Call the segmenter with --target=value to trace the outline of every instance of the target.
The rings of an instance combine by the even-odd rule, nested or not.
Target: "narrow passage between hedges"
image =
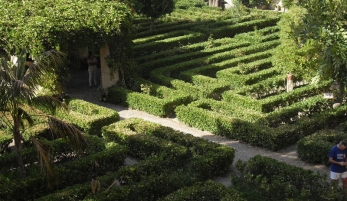
[[[286,163],[292,165],[324,174],[328,177],[329,171],[329,167],[322,165],[314,165],[301,161],[297,156],[296,146],[294,145],[287,147],[275,152],[256,147],[237,141],[228,139],[220,136],[214,135],[207,131],[203,131],[193,128],[182,123],[175,118],[162,118],[140,111],[130,109],[120,105],[116,105],[100,101],[100,95],[101,93],[100,88],[89,88],[88,83],[88,71],[78,71],[71,74],[71,81],[68,85],[67,94],[72,97],[82,99],[89,102],[115,110],[119,113],[121,120],[133,117],[141,118],[145,120],[163,125],[185,133],[189,133],[197,137],[201,137],[210,141],[225,145],[236,149],[234,162],[232,166],[232,170],[236,170],[235,163],[239,160],[245,161],[257,155],[267,156]],[[230,177],[231,173],[222,177],[215,178],[216,181],[227,186],[231,186]]]

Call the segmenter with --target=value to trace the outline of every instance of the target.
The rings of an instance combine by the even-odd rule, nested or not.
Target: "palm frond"
[[[24,121],[29,125],[27,126],[32,126],[34,123],[34,121],[29,113],[22,108],[20,106],[18,109],[18,115],[21,116],[21,124],[23,128],[24,126]]]
[[[30,65],[22,79],[27,85],[32,86],[36,86],[39,82],[40,84],[42,76],[46,73],[52,73],[59,74],[60,70],[64,64],[64,62],[65,54],[59,51],[55,50],[50,50],[45,52],[36,59],[34,63]]]
[[[39,161],[40,167],[41,165],[41,170],[46,170],[48,179],[48,181],[53,181],[56,175],[55,174],[54,166],[53,161],[50,154],[50,147],[47,145],[45,145],[39,141],[39,140],[32,136],[33,137],[29,137],[36,148],[38,155]],[[50,185],[50,182],[49,183]]]
[[[56,98],[51,96],[41,95],[43,96],[37,96],[31,99],[31,100],[29,103],[29,105],[32,105],[38,108],[44,107],[42,108],[49,110],[47,111],[53,114],[55,113],[56,108],[62,108],[68,110],[68,106],[67,105]]]
[[[3,83],[8,83],[12,81],[11,77],[8,71],[5,70],[5,68],[0,68],[0,77]]]
[[[26,52],[23,50],[19,55],[13,56],[12,57],[16,58],[12,63],[12,67],[15,72],[15,79],[18,80],[22,80],[23,77],[26,71],[25,63],[26,61]]]
[[[12,90],[16,93],[18,93],[15,95],[20,95],[24,97],[28,97],[29,98],[34,96],[35,95],[34,93],[35,91],[28,86],[21,80],[14,80],[12,86]]]
[[[52,132],[54,138],[56,138],[60,137],[63,139],[68,141],[75,151],[80,152],[78,151],[83,151],[86,147],[87,142],[81,131],[74,126],[52,116],[48,116],[48,124]]]
[[[4,69],[0,68],[0,106],[2,107],[6,107],[6,105],[9,99],[10,99],[11,91],[12,91],[11,86],[12,88],[11,84],[13,80],[11,77],[10,73]]]

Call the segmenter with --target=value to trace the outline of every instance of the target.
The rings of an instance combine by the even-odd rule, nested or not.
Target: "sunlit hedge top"
[[[129,9],[125,4],[110,0],[34,0],[36,1],[26,0],[19,1],[11,0],[0,0],[0,47],[9,49],[12,51],[22,48],[30,49],[33,54],[41,52],[48,48],[56,47],[67,48],[67,45],[72,43],[78,47],[81,47],[93,44],[101,44],[107,41],[114,36],[124,33],[128,34],[131,26],[131,14]]]

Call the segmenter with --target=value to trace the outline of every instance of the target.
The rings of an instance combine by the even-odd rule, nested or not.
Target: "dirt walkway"
[[[203,131],[190,127],[174,118],[161,118],[141,111],[129,109],[125,107],[99,101],[99,99],[101,92],[99,88],[89,88],[88,83],[88,75],[87,71],[83,71],[72,74],[72,81],[69,83],[67,93],[72,97],[78,98],[102,106],[112,109],[117,111],[122,119],[134,117],[141,118],[148,121],[158,123],[164,126],[170,127],[185,133],[189,133],[197,137],[201,137],[208,140],[234,148],[236,150],[234,162],[231,169],[236,169],[235,165],[238,160],[245,161],[256,155],[267,156],[292,165],[324,174],[329,174],[329,168],[324,165],[313,165],[302,161],[298,158],[295,145],[290,146],[276,152],[271,151],[257,147],[252,146],[241,142],[214,135],[207,131]],[[215,178],[215,180],[227,186],[231,186],[230,179],[230,173],[222,177]]]

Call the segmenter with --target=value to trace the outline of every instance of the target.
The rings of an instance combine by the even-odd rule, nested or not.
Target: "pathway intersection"
[[[234,148],[236,150],[235,154],[235,158],[229,174],[216,178],[214,180],[227,186],[231,186],[230,178],[231,172],[236,169],[235,165],[238,160],[246,161],[256,155],[267,156],[286,163],[292,165],[324,174],[328,177],[329,171],[329,167],[322,165],[313,165],[302,161],[298,158],[296,150],[296,145],[289,146],[275,152],[230,139],[215,135],[207,131],[202,131],[189,126],[181,122],[176,118],[162,118],[140,111],[127,108],[123,106],[102,102],[99,100],[101,92],[99,88],[89,88],[88,83],[88,71],[82,71],[78,72],[71,73],[71,80],[68,86],[67,94],[72,97],[81,99],[101,106],[115,110],[119,113],[121,120],[134,117],[139,118],[166,126],[182,132],[191,134],[194,136],[203,138],[208,140],[214,142]]]

